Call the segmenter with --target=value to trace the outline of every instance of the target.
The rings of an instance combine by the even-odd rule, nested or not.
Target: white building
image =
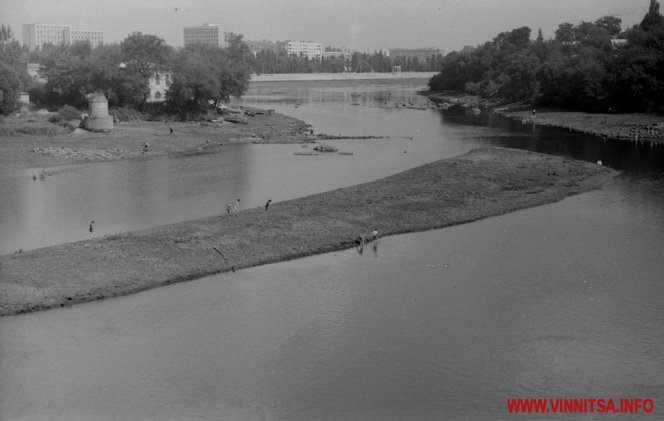
[[[323,51],[322,44],[317,42],[305,41],[287,41],[285,44],[285,48],[287,55],[302,55],[308,58],[321,58]]]
[[[170,88],[172,75],[170,72],[156,71],[150,78],[148,82],[149,84],[149,97],[147,98],[147,102],[162,102],[166,100],[166,91]]]
[[[225,48],[225,35],[222,28],[219,24],[207,24],[207,23],[200,26],[190,26],[184,27],[183,33],[184,39],[184,47],[195,44],[201,44],[213,47]]]
[[[103,31],[84,30],[74,29],[67,25],[49,24],[23,24],[23,45],[27,46],[31,51],[41,47],[45,44],[62,45],[68,45],[80,41],[89,41],[93,48],[103,44]]]

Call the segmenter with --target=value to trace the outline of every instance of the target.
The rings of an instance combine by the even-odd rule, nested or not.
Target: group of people
[[[365,237],[364,235],[360,235],[355,241],[356,247],[360,255],[363,251],[365,243]],[[376,227],[372,232],[373,249],[375,253],[376,250],[377,252],[377,247],[378,231]]]
[[[237,216],[239,210],[240,200],[241,199],[237,199],[233,204],[229,203],[226,206],[226,211],[228,216]],[[273,200],[269,199],[268,200],[265,204],[265,211],[268,212],[272,201]]]
[[[233,204],[229,203],[226,206],[226,211],[228,216],[237,216],[239,209],[240,201],[239,197]]]

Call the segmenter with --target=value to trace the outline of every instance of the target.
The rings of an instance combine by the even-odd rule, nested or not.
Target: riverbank
[[[24,313],[128,294],[164,285],[198,278],[216,273],[354,247],[359,234],[369,239],[374,228],[382,236],[440,228],[560,200],[567,196],[598,188],[617,173],[611,169],[589,163],[523,151],[498,148],[485,148],[458,157],[439,161],[372,182],[297,199],[272,204],[268,213],[262,208],[242,210],[237,217],[221,215],[144,230],[39,249],[0,257],[0,315]]]
[[[618,113],[596,113],[576,112],[547,109],[536,109],[533,114],[533,107],[523,103],[506,104],[500,99],[489,99],[474,95],[422,91],[421,94],[444,107],[455,106],[461,106],[467,108],[475,108],[492,112],[520,121],[524,124],[533,124],[541,126],[562,128],[571,131],[594,135],[609,139],[615,139],[639,142],[664,143],[664,115],[639,113],[622,114]]]
[[[557,111],[555,110],[538,109],[534,114],[532,110],[515,111],[508,109],[495,111],[507,117],[518,120],[525,124],[534,124],[539,126],[563,128],[571,131],[584,133],[598,136],[608,139],[613,139],[660,144],[664,143],[664,115],[639,113],[627,114],[591,113]]]
[[[174,122],[137,121],[116,123],[113,131],[106,133],[98,133],[79,130],[66,134],[38,135],[13,134],[0,136],[0,175],[10,175],[19,170],[89,162],[128,159],[143,159],[156,156],[181,153],[202,153],[218,151],[224,144],[239,143],[294,143],[313,142],[319,139],[310,135],[310,125],[300,120],[277,113],[266,112],[246,117],[246,125],[224,121]],[[145,143],[149,143],[149,151],[144,151]]]

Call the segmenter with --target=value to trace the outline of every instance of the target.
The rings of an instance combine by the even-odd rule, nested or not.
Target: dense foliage
[[[17,41],[13,39],[13,34],[11,30],[8,26],[0,25],[0,115],[6,115],[15,110],[18,106],[18,96],[22,89],[26,84],[28,79],[25,70],[26,63],[25,56],[26,51]]]
[[[263,50],[248,58],[248,63],[256,74],[267,73],[339,73],[348,71],[360,73],[371,72],[392,72],[395,66],[399,66],[402,71],[435,71],[439,69],[443,58],[440,54],[432,55],[421,61],[414,57],[398,56],[393,57],[378,53],[371,54],[355,52],[348,57],[323,57],[309,58],[303,55],[287,55],[284,51],[277,53],[270,50]]]
[[[88,42],[80,42],[69,46],[59,45],[45,45],[40,50],[30,52],[15,41],[10,29],[3,25],[0,30],[0,114],[8,114],[18,108],[18,92],[24,91],[29,92],[33,102],[51,109],[57,109],[66,104],[83,109],[87,107],[87,94],[102,92],[107,98],[111,107],[122,107],[144,111],[148,105],[150,79],[157,72],[169,72],[171,81],[163,109],[184,115],[205,112],[231,97],[239,97],[247,90],[249,81],[249,67],[246,61],[248,49],[241,35],[229,34],[226,49],[200,47],[175,50],[158,37],[137,32],[130,35],[119,44],[104,45],[92,49]],[[39,73],[46,83],[40,83],[27,76],[27,62],[39,63],[41,67]]]
[[[501,33],[492,40],[475,48],[467,47],[461,51],[448,54],[443,59],[441,71],[429,81],[430,89],[436,91],[450,90],[489,97],[496,96],[508,101],[525,101],[544,106],[590,111],[664,112],[664,19],[659,11],[659,2],[651,0],[649,11],[640,24],[623,31],[620,18],[607,16],[592,22],[582,22],[577,25],[566,23],[560,24],[553,40],[544,40],[540,31],[535,41],[530,39],[531,28],[524,27]]]

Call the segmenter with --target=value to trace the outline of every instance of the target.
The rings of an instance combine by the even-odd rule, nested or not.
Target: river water
[[[561,131],[522,127],[490,115],[384,108],[388,101],[423,101],[414,94],[419,85],[368,84],[346,87],[333,84],[275,84],[253,87],[244,103],[272,108],[313,123],[316,131],[333,134],[386,135],[391,139],[333,142],[353,155],[298,156],[299,146],[247,145],[216,155],[62,168],[43,186],[26,184],[38,192],[23,193],[22,212],[39,213],[40,205],[61,202],[61,215],[86,205],[118,219],[111,232],[217,213],[228,197],[241,197],[247,206],[259,206],[267,195],[283,199],[365,181],[485,145],[510,145],[609,164],[626,172],[601,190],[565,199],[561,202],[441,230],[381,238],[377,247],[333,253],[239,271],[96,303],[0,319],[0,419],[174,419],[320,420],[347,419],[507,419],[506,397],[639,397],[653,399],[658,414],[664,404],[664,258],[664,191],[660,148],[602,141]],[[81,200],[63,186],[73,183],[89,197]],[[136,186],[132,171],[151,186]],[[96,198],[109,190],[116,200]],[[77,235],[63,233],[53,244]],[[21,221],[3,213],[3,221]],[[55,197],[57,192],[70,195],[68,200]]]

